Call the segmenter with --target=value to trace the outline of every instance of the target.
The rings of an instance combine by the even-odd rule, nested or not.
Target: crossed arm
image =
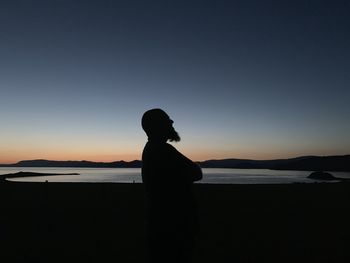
[[[201,168],[194,162],[182,154],[173,147],[172,148],[173,157],[177,167],[181,170],[181,173],[191,178],[187,178],[192,182],[201,180],[203,176]]]

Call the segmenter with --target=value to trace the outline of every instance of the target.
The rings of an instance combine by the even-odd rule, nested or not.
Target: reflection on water
[[[16,178],[8,179],[12,181],[33,182],[83,182],[100,183],[104,182],[121,183],[141,183],[141,168],[59,168],[15,167],[0,167],[0,174],[16,173],[20,171],[27,172],[50,173],[79,173],[79,175],[66,175],[48,176],[36,177]],[[262,184],[307,183],[319,182],[319,181],[306,178],[310,173],[309,171],[279,171],[263,169],[227,169],[205,168],[203,171],[203,180],[198,183],[227,184]],[[350,173],[342,172],[331,172],[335,177],[350,178]]]

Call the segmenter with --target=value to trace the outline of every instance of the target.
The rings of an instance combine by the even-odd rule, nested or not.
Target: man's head
[[[180,137],[173,127],[173,121],[169,117],[163,110],[159,109],[152,109],[147,111],[143,114],[142,121],[142,128],[146,133],[148,137],[154,139],[159,140],[163,140],[167,141],[168,140],[177,142],[180,141]]]

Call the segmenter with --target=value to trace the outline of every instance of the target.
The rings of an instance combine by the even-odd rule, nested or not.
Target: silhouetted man
[[[171,145],[167,143],[168,140],[177,142],[181,140],[178,134],[172,126],[173,122],[163,110],[159,109],[153,109],[144,113],[142,120],[142,126],[148,137],[148,141],[144,148],[142,156],[142,179],[145,186],[147,202],[147,231],[148,253],[149,260],[153,263],[158,262],[190,262],[196,234],[198,233],[198,220],[196,210],[196,205],[193,192],[193,182],[202,179],[202,173],[200,167],[183,155]]]

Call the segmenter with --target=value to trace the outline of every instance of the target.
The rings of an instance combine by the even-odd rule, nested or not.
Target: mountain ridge
[[[251,169],[261,169],[284,170],[299,170],[314,171],[318,170],[323,171],[350,171],[350,155],[334,155],[332,156],[302,156],[291,158],[281,159],[263,160],[241,159],[232,158],[222,159],[213,159],[197,162],[202,168],[228,168]],[[60,167],[83,168],[138,168],[142,167],[142,161],[138,160],[128,161],[123,160],[110,162],[96,162],[83,160],[79,161],[70,160],[64,161],[60,161],[41,159],[36,159],[34,160],[23,160],[13,164],[0,164],[0,167]]]

